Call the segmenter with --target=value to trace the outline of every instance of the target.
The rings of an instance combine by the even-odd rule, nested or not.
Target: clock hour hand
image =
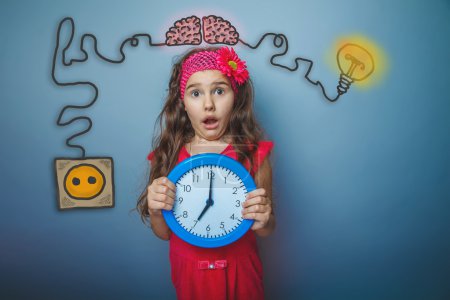
[[[211,196],[212,196],[212,175],[211,173],[210,179],[209,196],[209,197],[206,202],[206,204],[203,210],[199,216],[197,220],[200,221],[200,220],[208,209],[210,209],[208,208],[214,204],[214,202]]]
[[[206,203],[206,205],[201,213],[197,219],[199,222],[201,218],[202,218],[205,213],[209,208],[212,204],[210,204],[209,198]]]

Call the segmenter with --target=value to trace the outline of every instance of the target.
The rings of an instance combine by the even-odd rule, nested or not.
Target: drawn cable
[[[62,122],[61,120],[66,110],[71,109],[86,109],[93,105],[97,101],[99,91],[96,85],[92,82],[88,81],[62,82],[57,79],[55,75],[56,66],[60,45],[60,37],[62,28],[64,23],[68,22],[70,27],[70,35],[68,43],[63,49],[61,61],[64,66],[70,66],[74,63],[86,62],[89,57],[84,48],[85,39],[89,37],[94,40],[94,50],[98,57],[106,62],[118,64],[122,63],[126,58],[123,49],[128,42],[133,47],[137,47],[139,44],[139,37],[147,37],[149,46],[164,46],[166,43],[153,43],[152,38],[149,34],[143,33],[135,34],[131,37],[126,39],[122,42],[119,50],[121,57],[118,59],[114,59],[108,58],[100,53],[97,46],[97,38],[92,34],[88,33],[81,36],[80,50],[84,55],[84,57],[80,59],[72,59],[68,62],[66,62],[66,52],[70,47],[72,43],[75,31],[74,20],[70,17],[66,17],[58,24],[56,43],[53,56],[52,65],[52,78],[55,84],[59,86],[71,86],[86,85],[92,87],[94,90],[94,95],[89,103],[85,105],[68,105],[64,106],[60,113],[56,122],[58,126],[66,126],[78,120],[84,120],[88,122],[87,128],[70,136],[70,137],[66,139],[66,146],[73,148],[77,148],[81,150],[81,157],[85,158],[85,149],[81,145],[73,144],[72,145],[71,140],[88,132],[89,132],[92,127],[92,120],[86,116],[78,116],[69,120],[70,121]]]
[[[285,46],[286,44],[284,51],[280,53],[275,54],[271,56],[270,63],[274,66],[282,68],[292,72],[296,71],[300,66],[298,60],[309,64],[304,76],[307,81],[312,84],[320,87],[325,98],[330,101],[333,102],[339,99],[340,95],[339,93],[335,98],[332,98],[327,95],[325,89],[323,85],[320,81],[315,81],[309,78],[309,73],[311,72],[313,65],[313,61],[305,58],[300,57],[296,57],[294,61],[296,66],[293,68],[280,64],[274,62],[275,58],[283,56],[288,52],[288,40],[284,34],[280,34],[274,33],[269,32],[264,34],[257,43],[253,46],[239,38],[239,42],[248,47],[252,49],[257,49],[266,37],[273,36],[273,45],[278,48],[282,47],[285,42]]]

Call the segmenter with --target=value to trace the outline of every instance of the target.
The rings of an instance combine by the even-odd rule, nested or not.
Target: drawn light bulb
[[[374,61],[373,57],[367,50],[360,46],[356,44],[347,43],[338,50],[337,55],[337,60],[338,66],[341,72],[339,84],[337,88],[339,95],[345,94],[349,88],[353,81],[361,81],[365,79],[373,73],[374,69]]]

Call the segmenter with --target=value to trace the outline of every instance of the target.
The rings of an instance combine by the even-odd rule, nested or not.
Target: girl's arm
[[[149,212],[150,216],[150,222],[151,228],[155,235],[161,239],[165,240],[169,240],[171,233],[171,231],[167,225],[163,217],[161,212],[157,213],[153,213]]]

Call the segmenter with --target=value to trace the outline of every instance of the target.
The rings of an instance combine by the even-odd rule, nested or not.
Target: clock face
[[[220,166],[205,165],[194,168],[183,175],[176,184],[177,188],[176,202],[173,211],[176,220],[185,230],[194,235],[205,238],[215,238],[224,236],[236,229],[242,223],[242,204],[247,194],[247,190],[242,180],[233,172],[226,167]]]
[[[172,211],[163,211],[166,222],[173,232],[186,241],[192,244],[203,247],[219,247],[233,242],[242,236],[252,226],[253,220],[242,220],[242,205],[248,192],[256,188],[253,180],[245,168],[238,162],[226,156],[218,154],[199,154],[191,157],[181,163],[169,174],[169,179],[176,184],[176,197]]]

